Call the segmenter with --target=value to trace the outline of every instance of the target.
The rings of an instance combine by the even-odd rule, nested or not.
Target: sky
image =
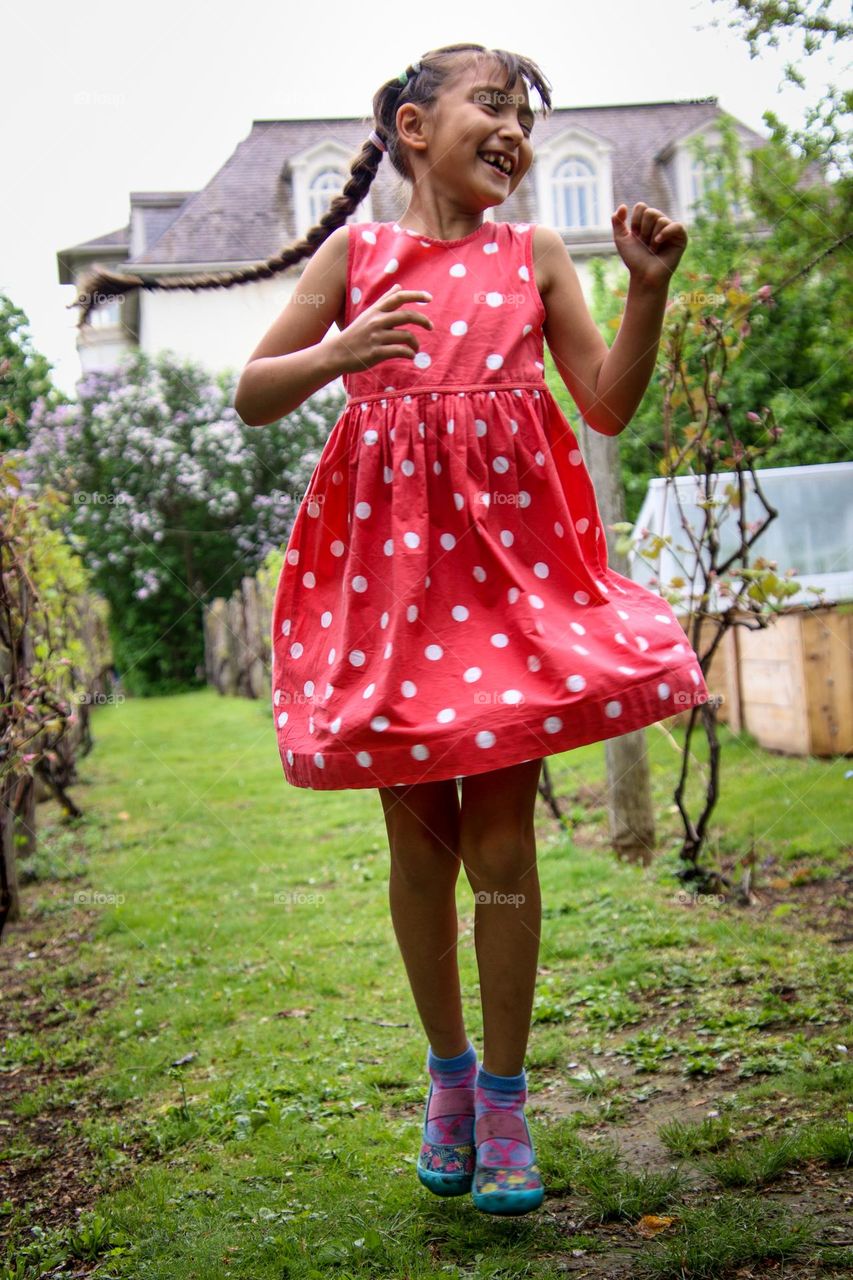
[[[327,0],[309,6],[254,0],[148,0],[144,7],[109,0],[33,0],[5,9],[0,104],[3,144],[0,210],[0,290],[27,314],[33,345],[51,362],[55,384],[71,396],[81,371],[75,343],[74,288],[58,284],[58,251],[127,225],[131,190],[198,190],[221,167],[257,119],[365,116],[378,86],[430,48],[463,41],[510,49],[536,60],[551,83],[555,108],[716,97],[722,108],[766,137],[762,114],[769,109],[790,125],[798,124],[828,82],[842,82],[844,58],[828,44],[801,65],[807,89],[781,85],[784,63],[799,44],[769,51],[751,62],[745,40],[727,26],[735,0],[610,0],[606,5],[549,1],[490,0],[488,5],[439,0],[418,6],[401,0]]]

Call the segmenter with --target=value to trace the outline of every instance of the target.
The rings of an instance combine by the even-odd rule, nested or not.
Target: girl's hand
[[[644,283],[652,285],[668,284],[686,248],[688,237],[682,224],[671,220],[659,210],[649,207],[642,201],[634,205],[629,228],[627,221],[627,205],[621,204],[612,215],[614,242],[619,253],[633,277]]]
[[[415,301],[432,301],[432,295],[425,291],[403,289],[395,283],[390,290],[355,318],[333,341],[340,356],[340,372],[358,372],[390,358],[413,358],[420,348],[415,334],[395,326],[411,323],[421,325],[429,330],[434,328],[433,322],[420,311],[398,309],[405,303]]]

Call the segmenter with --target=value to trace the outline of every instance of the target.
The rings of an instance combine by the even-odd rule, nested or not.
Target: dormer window
[[[342,171],[330,168],[323,168],[311,180],[309,191],[309,214],[311,226],[314,226],[327,211],[332,200],[341,193],[348,176]]]
[[[667,147],[657,158],[665,162],[672,158],[676,208],[672,215],[687,223],[695,217],[697,203],[710,187],[722,185],[723,179],[715,161],[722,148],[722,139],[716,120],[703,124]],[[746,152],[752,141],[748,130],[736,123],[739,144],[738,155],[741,181],[745,190],[750,180],[751,172],[750,160]],[[747,212],[743,202],[732,198],[728,207],[734,218],[744,217]]]
[[[554,202],[553,219],[554,225],[569,228],[591,227],[600,225],[598,206],[598,185],[595,170],[587,160],[577,155],[563,161],[555,168],[553,178],[553,192]]]
[[[607,212],[612,204],[611,144],[595,133],[578,125],[572,125],[537,148],[534,170],[538,207],[555,228],[561,231],[602,231],[609,222]]]
[[[358,148],[350,148],[334,139],[326,138],[292,158],[289,165],[297,235],[304,236],[326,213],[333,198],[341,193],[350,175],[349,170]],[[373,216],[369,191],[366,197],[348,218],[348,222],[371,221]]]

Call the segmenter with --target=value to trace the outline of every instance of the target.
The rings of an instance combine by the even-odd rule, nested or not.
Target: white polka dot
[[[383,551],[386,556],[392,556],[394,552],[394,547],[392,539],[387,539],[383,545]]]
[[[586,633],[586,629],[582,624],[575,622],[571,622],[570,625],[571,628],[576,634],[583,635]]]
[[[407,606],[406,615],[407,621],[412,622],[416,621],[418,616],[418,606],[415,604],[411,604]]]
[[[500,292],[494,291],[490,291],[486,293],[485,298],[486,303],[491,307],[495,308],[502,305],[503,301],[503,296]]]
[[[463,320],[456,320],[450,326],[450,333],[454,336],[462,336],[466,333],[468,328],[467,323]]]
[[[282,689],[276,689],[274,693],[274,705],[277,706],[279,705],[282,693]]]
[[[655,614],[654,616],[656,620],[657,620],[664,624],[670,624],[674,620],[669,616],[661,614]]]
[[[437,459],[433,464],[433,470],[436,475],[441,474],[442,468],[441,464]]]
[[[303,654],[303,644],[297,641],[291,644],[289,652],[291,657],[298,658]]]
[[[286,636],[289,635],[291,628],[291,619],[286,619],[282,621],[281,630],[282,634]]]
[[[566,684],[568,689],[573,692],[578,692],[582,690],[586,687],[586,681],[585,677],[579,674],[573,674],[566,678]]]
[[[375,691],[377,685],[373,682],[370,682],[365,688],[362,693],[362,698],[367,699],[371,697]]]
[[[278,715],[278,726],[282,728],[288,719],[288,712],[284,711]]]
[[[406,546],[413,549],[417,548],[420,543],[420,537],[416,532],[408,531],[404,535],[403,540]]]
[[[486,358],[485,362],[487,367],[494,370],[501,368],[504,362],[504,357],[497,353],[491,353]]]
[[[389,641],[387,641],[385,647],[383,654],[383,658],[386,659],[390,657],[392,652],[393,644]]]
[[[636,674],[636,669],[629,666],[619,665],[617,668],[617,670],[625,674],[631,675]]]
[[[442,548],[446,550],[452,549],[456,544],[456,539],[454,535],[448,532],[446,532],[441,534],[439,541]]]
[[[376,244],[376,236],[374,232],[368,229],[366,229],[361,232],[361,236],[364,241],[371,244]]]
[[[658,696],[662,699],[669,697],[671,692],[670,687],[665,681],[658,684],[657,689]]]
[[[372,511],[370,504],[365,501],[361,501],[355,505],[355,515],[361,519],[365,519],[369,517]]]
[[[487,431],[487,423],[483,420],[479,419],[475,419],[475,432],[478,438],[486,435]]]
[[[366,430],[363,434],[363,440],[366,445],[374,445],[378,439],[378,431],[372,428]]]
[[[372,762],[372,757],[368,751],[359,751],[356,755],[356,759],[359,765],[363,767],[369,767]]]
[[[345,546],[343,542],[339,540],[336,540],[331,543],[330,550],[333,555],[337,557],[343,556],[345,551]]]
[[[589,595],[585,591],[579,590],[574,593],[573,598],[576,603],[583,605],[588,604],[590,599]]]
[[[426,368],[430,366],[431,362],[431,357],[427,352],[420,351],[415,354],[412,363],[418,368]]]
[[[417,687],[411,680],[407,680],[401,683],[401,692],[404,697],[409,698],[416,696],[417,692]]]
[[[520,508],[525,508],[529,506],[532,500],[530,494],[524,490],[520,490],[518,494],[518,504]]]
[[[509,469],[509,460],[504,456],[500,455],[495,457],[492,464],[494,471],[499,474],[505,474]]]
[[[498,252],[499,247],[494,241],[486,243],[483,247],[483,252],[486,254],[490,254]]]
[[[412,746],[411,751],[412,756],[417,760],[422,761],[427,759],[430,754],[428,747],[423,744],[416,744]]]
[[[672,651],[680,653],[684,651],[685,647],[683,643],[677,641],[672,647]]]
[[[520,589],[514,586],[509,588],[507,594],[509,603],[514,604],[518,599],[520,595]]]
[[[480,679],[482,675],[482,670],[478,667],[475,666],[467,669],[463,674],[463,680],[467,683],[473,683]]]
[[[349,660],[352,665],[358,667],[364,665],[365,659],[365,655],[363,651],[356,649],[349,652]]]
[[[529,281],[529,271],[526,265],[521,265],[518,269],[518,274],[521,279],[525,281]]]
[[[451,609],[451,613],[454,620],[462,622],[467,620],[469,616],[469,612],[468,608],[462,605],[456,605]]]
[[[384,271],[387,273],[394,273],[398,268],[399,264],[397,259],[392,257],[384,266]]]
[[[444,708],[437,713],[436,718],[438,722],[443,724],[452,722],[456,716],[456,711],[452,708]]]
[[[617,642],[621,644],[627,644],[627,641],[625,637],[622,632],[618,632],[613,636]]]
[[[544,603],[541,597],[533,593],[528,593],[528,601],[533,608],[540,609],[544,609]]]
[[[390,721],[386,716],[378,715],[372,718],[370,722],[370,728],[377,732],[383,732],[389,727]]]
[[[466,269],[464,265],[460,263],[456,263],[450,267],[449,274],[454,277],[463,277],[466,273]]]
[[[332,733],[336,734],[339,730],[341,726],[341,717],[339,716],[330,722],[329,728]]]
[[[443,655],[443,650],[441,646],[437,644],[429,644],[424,651],[425,655],[430,661],[439,661]]]
[[[630,614],[618,608],[617,612],[620,617],[624,620],[628,620],[630,618]]]
[[[453,495],[454,504],[457,510],[463,510],[465,500],[463,494],[456,492]]]
[[[589,527],[589,520],[587,517],[583,517],[577,521],[575,527],[577,531],[581,534],[585,533]]]
[[[323,612],[320,619],[320,623],[322,627],[327,628],[330,626],[333,619],[333,615],[329,610]]]
[[[534,564],[533,570],[535,575],[541,579],[548,578],[550,571],[549,566],[544,562],[538,562]]]
[[[446,429],[448,434],[453,434],[455,430],[455,419],[448,419],[446,425]]]
[[[362,292],[360,288],[356,286],[351,289],[351,301],[355,304],[361,301],[362,296]]]
[[[495,648],[503,648],[507,646],[509,642],[508,637],[503,633],[495,633],[490,636],[490,641]]]
[[[313,572],[307,571],[303,575],[302,581],[306,588],[313,588],[316,584],[316,578]]]
[[[493,746],[496,740],[495,735],[491,730],[480,730],[475,736],[476,745],[481,748],[489,748]]]
[[[580,450],[575,449],[569,452],[569,460],[572,465],[580,465],[582,461],[582,455]]]
[[[589,650],[583,646],[579,644],[574,644],[570,647],[572,647],[573,651],[585,656],[589,654]]]
[[[388,625],[389,620],[390,616],[388,612],[384,611],[381,616],[379,625],[381,629],[385,629]]]
[[[328,665],[332,665],[334,663],[336,655],[336,651],[334,647],[329,650],[327,658]]]
[[[529,324],[525,324],[522,330],[522,337],[524,337],[532,331],[532,326]]]
[[[536,464],[540,466],[543,466],[545,462],[545,454],[541,450],[537,450],[534,456]]]
[[[523,694],[520,690],[514,689],[510,689],[504,691],[501,695],[501,700],[506,703],[511,705],[515,705],[519,703],[523,700]]]
[[[318,752],[314,754],[313,758],[315,765],[319,768],[323,768],[325,762],[322,753]]]
[[[617,700],[610,700],[605,706],[605,714],[612,718],[621,714],[622,708],[621,702]]]
[[[487,576],[485,569],[481,566],[475,566],[472,571],[473,575],[477,581],[484,582]]]
[[[319,517],[320,513],[320,504],[315,499],[311,499],[307,502],[306,511],[307,509],[307,514],[310,518],[315,519]]]
[[[556,716],[548,716],[543,723],[543,728],[546,733],[553,734],[558,732],[562,727],[562,720]]]
[[[368,586],[367,580],[363,575],[358,575],[352,579],[352,588],[357,592],[362,593],[366,591]]]
[[[649,647],[649,642],[644,636],[638,635],[635,637],[638,648],[642,651],[646,651]]]
[[[527,662],[528,669],[532,672],[538,672],[541,668],[541,661],[537,655],[528,655]]]
[[[400,469],[405,476],[410,477],[415,474],[415,463],[410,459],[405,459],[401,462]]]
[[[293,565],[298,564],[299,558],[299,551],[295,549],[287,551],[286,556],[287,562]]]
[[[700,676],[698,671],[694,668],[690,670],[690,674],[694,684],[698,686],[700,683]]]
[[[502,530],[500,533],[500,539],[503,545],[507,547],[511,546],[514,541],[514,536],[512,532],[508,530]]]

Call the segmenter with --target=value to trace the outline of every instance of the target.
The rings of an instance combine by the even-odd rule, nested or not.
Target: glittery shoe
[[[476,1162],[471,1196],[476,1208],[487,1213],[505,1215],[522,1214],[537,1208],[544,1200],[544,1191],[526,1118],[516,1111],[488,1111],[478,1116],[475,1125]],[[524,1163],[525,1148],[529,1149],[530,1159]]]
[[[453,1196],[466,1193],[471,1187],[475,1161],[473,1137],[474,1119],[474,1087],[443,1088],[436,1091],[431,1081],[424,1114],[421,1148],[416,1171],[420,1182],[436,1195]],[[427,1140],[427,1125],[429,1121],[433,1135],[440,1131],[443,1140],[439,1142]]]

